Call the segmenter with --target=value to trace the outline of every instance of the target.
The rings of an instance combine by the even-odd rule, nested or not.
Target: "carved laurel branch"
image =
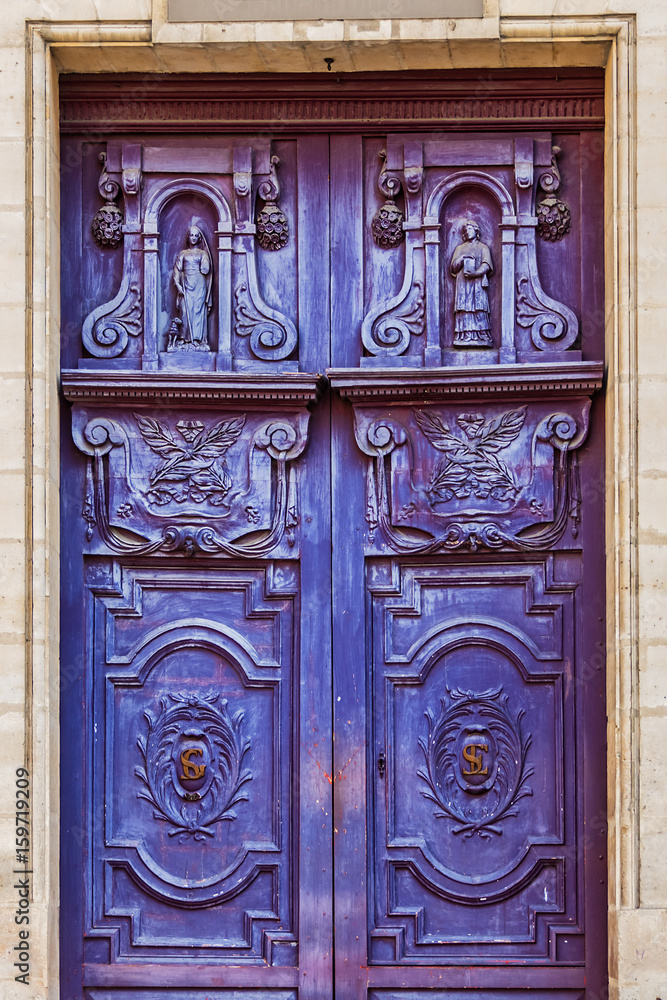
[[[508,708],[508,695],[502,695],[502,688],[488,690],[477,694],[457,688],[446,692],[448,697],[441,699],[439,712],[426,711],[428,735],[419,739],[419,745],[425,757],[425,767],[418,768],[417,775],[426,782],[427,788],[422,794],[437,805],[436,817],[452,819],[458,824],[452,828],[453,835],[462,833],[465,840],[477,833],[482,839],[490,839],[490,834],[503,835],[500,821],[518,815],[517,801],[534,793],[526,781],[535,772],[532,765],[526,765],[527,754],[531,744],[531,736],[522,732],[521,722],[525,713],[521,709],[513,719]],[[478,810],[458,784],[455,773],[456,740],[470,718],[484,720],[497,744],[497,771],[492,787],[485,793],[483,805]],[[493,797],[493,804],[489,806],[489,796]]]
[[[393,524],[389,502],[392,452],[409,441],[406,430],[395,420],[381,418],[372,422],[365,431],[356,426],[356,440],[362,451],[368,455],[366,517],[369,528],[369,542],[373,542],[378,529],[386,544],[398,553],[426,554],[468,547],[474,552],[480,547],[495,549],[506,548],[530,551],[554,545],[562,537],[571,516],[576,531],[580,504],[578,474],[576,462],[571,461],[571,452],[580,445],[586,435],[586,426],[580,427],[571,414],[557,413],[544,418],[534,432],[534,440],[552,445],[557,455],[554,472],[555,495],[553,520],[545,525],[529,526],[516,533],[508,532],[494,521],[449,521],[442,533],[437,535],[422,529],[400,529]]]
[[[265,451],[273,461],[275,470],[275,486],[271,523],[266,531],[252,533],[248,538],[224,539],[213,526],[192,524],[184,521],[166,526],[158,537],[137,541],[118,531],[110,522],[106,487],[108,455],[114,447],[122,447],[125,455],[125,479],[132,491],[129,462],[130,444],[124,429],[116,422],[107,418],[94,418],[81,430],[74,429],[73,434],[75,444],[88,458],[88,473],[82,515],[87,524],[87,537],[90,542],[95,526],[103,543],[113,552],[130,555],[146,555],[161,551],[167,553],[183,552],[188,557],[198,552],[243,557],[259,557],[267,555],[286,535],[289,546],[295,545],[295,530],[299,522],[296,476],[292,464],[306,446],[306,436],[287,420],[272,420],[256,431],[249,445],[248,463],[253,449]]]
[[[148,709],[143,713],[148,725],[147,736],[139,735],[137,744],[143,763],[134,772],[145,787],[136,796],[149,802],[154,806],[154,817],[169,824],[169,837],[180,835],[181,843],[191,836],[198,841],[214,836],[213,826],[224,820],[233,821],[237,816],[233,806],[249,797],[243,786],[252,779],[252,772],[242,767],[244,757],[250,746],[250,741],[241,737],[242,710],[230,715],[227,701],[218,694],[202,698],[181,693],[170,693],[161,699],[157,716]],[[177,794],[174,778],[173,743],[186,727],[200,729],[215,752],[209,765],[213,770],[213,777],[197,804],[186,802]]]

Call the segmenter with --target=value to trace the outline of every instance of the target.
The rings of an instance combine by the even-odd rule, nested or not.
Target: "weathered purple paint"
[[[105,146],[71,135],[64,142],[63,259],[63,406],[62,990],[70,998],[310,998],[418,998],[422,991],[482,990],[487,998],[529,988],[539,1000],[600,995],[605,979],[605,870],[602,456],[601,357],[601,162],[594,134],[523,133],[231,136],[117,136]],[[492,346],[456,347],[451,259],[467,217],[473,217],[494,267],[485,271]],[[100,249],[92,238],[101,153],[126,221],[124,249]],[[558,165],[571,232],[553,243],[537,238],[531,218]],[[371,225],[392,179],[407,238],[389,250],[374,243]],[[288,242],[276,252],[258,246],[252,223],[263,204],[276,204],[288,221]],[[174,322],[195,299],[199,311],[211,287],[203,348],[185,347]],[[172,271],[193,224],[203,233],[187,293],[178,299]]]

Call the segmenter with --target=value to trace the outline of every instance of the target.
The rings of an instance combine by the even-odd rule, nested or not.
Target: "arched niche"
[[[509,191],[498,179],[480,170],[466,170],[456,172],[443,179],[429,195],[426,212],[426,284],[428,291],[427,319],[429,343],[438,343],[443,350],[443,359],[446,364],[473,364],[495,361],[516,361],[514,341],[516,208]],[[491,251],[494,272],[489,281],[489,294],[493,348],[453,348],[455,280],[451,274],[451,258],[456,247],[462,240],[460,227],[467,217],[479,224],[481,241],[487,244]]]
[[[487,291],[490,308],[493,349],[498,350],[502,335],[502,241],[500,225],[502,216],[498,203],[489,191],[477,185],[466,184],[454,188],[443,201],[439,215],[441,238],[441,254],[440,285],[441,289],[440,326],[442,333],[441,343],[446,350],[453,347],[456,277],[451,272],[451,263],[456,247],[464,241],[462,230],[464,223],[471,219],[479,228],[481,242],[489,246],[493,267],[493,274],[488,277]],[[492,349],[482,347],[474,349],[476,355],[487,353]]]
[[[143,367],[154,368],[164,363],[177,364],[181,351],[166,355],[169,328],[175,316],[176,296],[172,275],[175,261],[179,251],[185,248],[188,227],[192,224],[198,225],[205,234],[212,262],[212,305],[208,322],[208,340],[210,352],[182,355],[188,366],[195,364],[226,369],[231,367],[231,239],[233,228],[232,215],[229,204],[215,183],[191,177],[163,181],[153,189],[147,201],[143,229],[145,310],[145,329]]]

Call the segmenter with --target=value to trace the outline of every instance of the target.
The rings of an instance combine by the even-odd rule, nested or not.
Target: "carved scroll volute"
[[[296,326],[288,316],[265,301],[260,290],[256,255],[258,246],[275,251],[286,245],[288,236],[287,219],[277,205],[280,191],[276,170],[280,162],[277,156],[270,157],[268,174],[258,185],[258,197],[266,203],[258,215],[256,225],[252,220],[252,150],[248,148],[234,148],[234,186],[236,197],[236,218],[234,242],[236,265],[233,296],[233,324],[236,337],[247,339],[251,359],[235,361],[235,368],[267,371],[267,363],[281,362],[281,370],[298,370],[298,360],[288,360],[297,348],[298,336]]]
[[[96,243],[102,248],[115,248],[122,240],[124,247],[123,274],[119,290],[111,300],[95,308],[85,319],[82,330],[83,346],[94,358],[111,359],[121,356],[127,348],[130,337],[137,338],[142,332],[142,302],[139,257],[132,251],[138,249],[141,207],[141,147],[136,144],[122,144],[108,143],[107,152],[99,154],[103,167],[98,186],[107,203],[94,217],[92,229]],[[125,218],[114,200],[120,196],[121,185],[124,194]]]
[[[424,351],[409,352],[413,337],[421,337],[425,328],[425,314],[424,239],[422,213],[423,149],[421,140],[405,143],[390,142],[386,150],[379,151],[383,164],[378,181],[379,190],[389,199],[375,214],[372,225],[374,239],[379,248],[390,249],[406,240],[404,273],[399,292],[369,310],[364,319],[361,331],[362,342],[368,356],[361,358],[361,365],[415,365],[423,363]],[[407,220],[394,201],[403,186],[407,210]],[[399,167],[403,175],[403,184],[399,177]]]
[[[533,348],[541,352],[543,357],[562,357],[564,351],[569,351],[567,357],[576,359],[571,349],[578,335],[579,327],[577,317],[567,305],[549,297],[542,287],[537,264],[535,233],[549,239],[559,239],[569,228],[569,210],[565,209],[568,219],[563,221],[563,231],[554,235],[560,224],[554,223],[554,234],[550,235],[545,230],[547,216],[551,217],[551,203],[554,212],[559,213],[554,193],[561,184],[557,161],[560,150],[543,140],[536,141],[525,139],[515,141],[515,165],[518,211],[516,234],[516,322],[518,326],[529,330]],[[529,156],[533,166],[538,188],[547,193],[547,199],[536,206],[537,217],[533,214],[531,202],[533,195],[533,180],[528,184],[529,173],[525,165]]]

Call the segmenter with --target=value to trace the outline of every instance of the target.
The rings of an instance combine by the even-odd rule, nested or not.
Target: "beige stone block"
[[[0,212],[3,216],[8,208],[15,210],[12,214],[16,213],[23,229],[25,228],[24,222],[23,207],[25,199],[25,140],[9,139],[5,140],[0,138],[0,168],[2,172],[2,185],[0,189]],[[4,220],[1,224],[4,233]]]
[[[339,20],[337,21],[321,21],[313,22],[299,21],[294,23],[294,36],[295,40],[320,42],[325,41],[342,41],[344,36],[344,22]]]
[[[640,544],[638,548],[639,604],[639,632],[641,637],[647,640],[667,639],[667,591],[663,583],[667,577],[667,545],[648,545]]]
[[[25,307],[22,303],[11,306],[0,305],[0,378],[4,373],[21,378],[25,368]]]
[[[389,19],[385,20],[350,22],[345,22],[344,26],[345,32],[345,37],[352,41],[383,41],[391,39],[392,35],[392,21]]]
[[[229,73],[240,72],[261,72],[265,70],[265,65],[254,43],[250,44],[238,44],[212,44],[206,46],[206,54],[211,64],[212,71]]]
[[[286,45],[288,44],[271,43],[267,42],[257,46],[258,53],[263,63],[264,70],[268,72],[308,72],[310,68],[309,60],[306,53],[306,47],[304,43]]]
[[[641,136],[637,146],[637,189],[641,194],[641,201],[643,205],[654,205],[658,207],[664,207],[665,203],[664,180],[664,158],[666,146],[665,139],[660,137]]]
[[[25,88],[24,49],[18,47],[0,46],[0,81],[2,81],[2,100],[0,100],[0,135],[6,139],[25,136]]]
[[[667,396],[667,379],[643,377],[638,385],[638,416],[640,429],[638,451],[638,471],[643,474],[667,471],[667,422],[664,418],[664,407]]]
[[[656,1000],[664,987],[665,977],[664,957],[667,952],[667,912],[663,909],[643,910],[624,910],[617,914],[618,930],[617,936],[619,988],[621,997],[637,1000]]]
[[[17,638],[25,631],[25,582],[24,577],[25,555],[25,548],[21,542],[0,540],[0,635],[11,635]]]
[[[7,472],[0,469],[0,540],[12,540],[20,538],[24,534],[25,514],[25,484],[23,470],[19,472]]]
[[[658,710],[667,712],[667,644],[644,645],[640,652],[640,686],[639,690],[640,710]]]
[[[3,432],[0,442],[0,464],[3,469],[16,471],[23,469],[25,458],[24,430],[25,424],[25,382],[20,378],[6,378],[0,378],[0,415],[2,420]]]
[[[224,24],[203,23],[202,28],[202,40],[206,42],[213,40],[222,41],[227,44],[255,43],[255,37],[254,24],[250,22],[228,22]]]
[[[642,905],[646,907],[664,907],[667,903],[667,834],[664,830],[664,792],[660,804],[662,808],[662,822],[656,819],[648,829],[649,824],[642,821],[641,825],[640,848],[640,891]],[[667,936],[662,944],[667,954]],[[664,976],[665,970],[663,965],[662,970]],[[642,782],[644,769],[642,766]]]
[[[97,44],[88,44],[84,46],[54,42],[51,49],[58,68],[63,72],[96,73],[113,72],[113,65],[110,58],[108,47]]]
[[[255,37],[257,42],[266,42],[270,43],[285,42],[291,42],[294,37],[294,29],[292,20],[282,22],[257,22],[255,25]]]
[[[667,544],[667,522],[665,515],[667,508],[667,472],[663,475],[643,476],[638,477],[638,513],[639,535],[640,541],[644,544]]]

